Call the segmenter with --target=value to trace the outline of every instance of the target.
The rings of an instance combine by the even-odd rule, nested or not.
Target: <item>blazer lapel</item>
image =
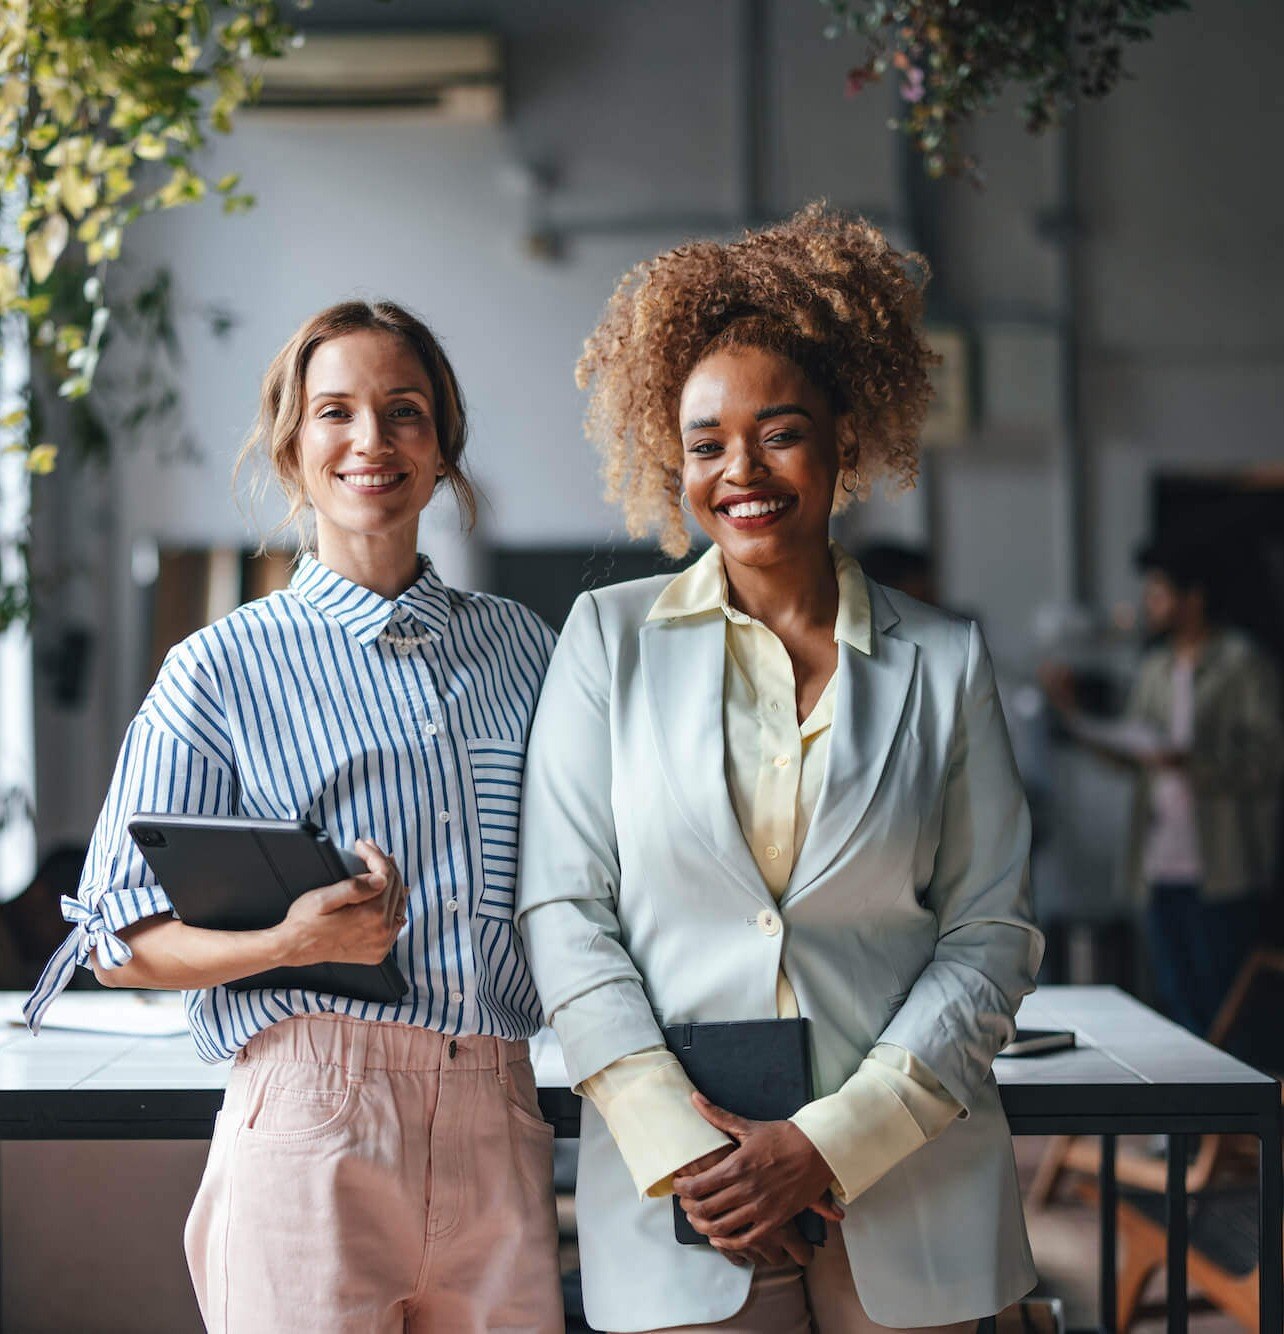
[[[871,583],[872,651],[868,656],[850,644],[840,643],[837,690],[825,772],[815,811],[782,903],[797,897],[825,873],[854,836],[875,795],[899,733],[917,658],[917,645],[886,634],[899,618],[880,589]]]
[[[639,635],[641,670],[651,726],[664,777],[682,814],[703,845],[754,898],[772,907],[775,903],[759,872],[743,836],[732,805],[726,781],[723,694],[726,652],[724,615],[718,612],[666,621],[658,620],[644,624]]]

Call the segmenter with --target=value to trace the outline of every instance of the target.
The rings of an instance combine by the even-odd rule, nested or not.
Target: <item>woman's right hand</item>
[[[739,1267],[749,1264],[759,1264],[770,1267],[776,1267],[791,1261],[801,1266],[809,1264],[814,1254],[814,1248],[801,1234],[794,1222],[790,1221],[763,1237],[757,1245],[731,1251],[724,1249],[716,1238],[710,1239],[711,1245],[731,1263]],[[720,1147],[684,1166],[674,1175],[695,1176],[713,1167],[734,1151],[736,1146],[729,1144]]]
[[[368,866],[368,872],[311,891],[296,898],[278,929],[283,947],[280,963],[297,966],[324,962],[378,964],[387,956],[405,922],[407,891],[395,862],[369,840],[358,840],[355,849]]]

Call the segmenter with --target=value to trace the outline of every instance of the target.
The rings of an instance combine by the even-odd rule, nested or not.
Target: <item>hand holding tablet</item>
[[[232,989],[307,989],[389,1004],[402,997],[408,987],[388,948],[388,928],[405,917],[405,889],[394,862],[372,844],[364,843],[362,856],[336,848],[325,833],[309,822],[139,813],[129,823],[130,832],[180,917],[188,925],[219,930],[258,930],[290,922],[315,944],[315,958],[304,948],[305,964],[271,969],[230,983]]]

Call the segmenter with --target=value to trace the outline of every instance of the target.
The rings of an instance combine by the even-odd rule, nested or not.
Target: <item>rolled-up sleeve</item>
[[[964,1116],[989,1074],[994,1056],[1012,1039],[1020,1000],[1032,991],[1044,941],[1033,922],[1029,892],[1030,816],[1012,753],[988,655],[977,625],[969,626],[966,671],[943,797],[940,836],[925,901],[939,923],[935,953],[879,1041],[903,1048],[920,1061],[962,1107]]]
[[[129,833],[128,823],[138,812],[225,815],[234,812],[236,789],[230,748],[208,677],[175,649],[139,713],[127,729],[108,794],[93,833],[76,897],[62,898],[62,913],[73,929],[46,966],[23,1011],[30,1030],[37,1034],[46,1011],[68,984],[77,966],[91,967],[91,955],[106,969],[123,966],[133,955],[118,933],[136,922],[173,911],[171,903]]]
[[[558,1034],[573,1087],[623,1057],[664,1044],[638,970],[623,944],[616,909],[620,872],[611,797],[612,759],[609,700],[610,672],[597,608],[591,594],[583,594],[570,613],[547,673],[529,740],[523,794],[516,914],[546,1019]]]

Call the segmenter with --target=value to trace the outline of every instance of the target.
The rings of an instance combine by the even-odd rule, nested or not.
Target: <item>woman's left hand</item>
[[[703,1118],[736,1141],[736,1148],[713,1167],[694,1176],[674,1176],[673,1187],[693,1227],[725,1251],[751,1249],[805,1209],[811,1209],[829,1221],[839,1222],[844,1214],[828,1194],[834,1173],[805,1134],[790,1121],[752,1121],[721,1109],[696,1092],[691,1099]]]

